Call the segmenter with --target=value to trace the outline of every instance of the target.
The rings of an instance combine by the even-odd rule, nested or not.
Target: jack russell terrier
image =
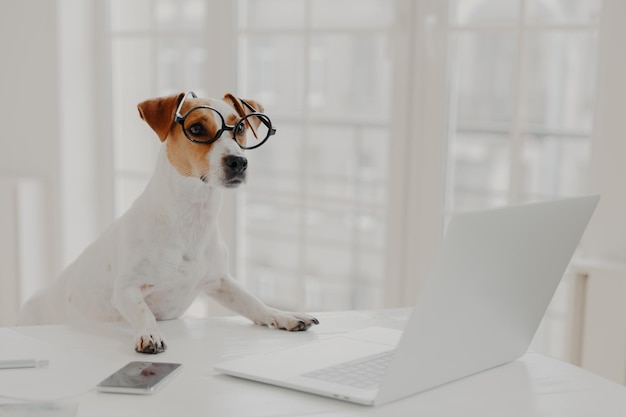
[[[256,324],[292,331],[305,330],[319,321],[308,314],[285,312],[269,307],[241,287],[229,272],[227,248],[218,228],[217,221],[223,188],[234,188],[246,181],[247,163],[243,150],[260,146],[276,131],[259,103],[226,94],[223,100],[201,99],[190,93],[147,100],[138,105],[139,115],[156,132],[162,143],[154,174],[145,189],[128,211],[119,218],[62,273],[56,284],[35,294],[24,306],[19,324],[61,323],[85,320],[112,321],[126,319],[135,330],[134,344],[136,352],[157,353],[166,350],[166,342],[156,322],[180,317],[202,290],[231,310],[248,318]]]

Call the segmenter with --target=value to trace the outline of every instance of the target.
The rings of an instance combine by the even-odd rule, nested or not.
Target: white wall
[[[593,143],[593,176],[591,187],[592,191],[601,194],[602,198],[590,225],[586,241],[586,252],[595,258],[613,261],[626,261],[626,186],[624,182],[626,175],[626,123],[625,113],[626,83],[623,78],[626,73],[626,49],[623,45],[626,35],[626,2],[618,0],[606,1],[603,15],[605,30],[600,41],[600,59],[598,71],[598,91]]]
[[[28,0],[3,0],[0,16],[0,124],[2,128],[0,135],[0,177],[28,177],[43,180],[45,188],[46,228],[42,235],[47,241],[48,252],[42,261],[52,276],[60,269],[58,240],[60,235],[59,217],[60,209],[59,186],[59,157],[60,145],[59,122],[58,51],[57,36],[56,1]],[[1,281],[15,279],[10,276],[0,276]]]
[[[59,122],[61,135],[60,158],[60,185],[61,211],[59,220],[61,229],[60,243],[61,249],[60,256],[62,267],[71,262],[97,237],[113,218],[113,197],[112,134],[110,102],[111,89],[109,84],[110,64],[108,60],[108,42],[103,33],[105,29],[105,2],[98,0],[57,0],[59,68]]]
[[[25,279],[23,268],[5,268],[0,271],[0,288],[17,288],[18,300],[31,295],[35,288],[54,280],[62,268],[75,258],[101,231],[112,218],[112,204],[98,204],[112,196],[112,170],[103,163],[112,159],[100,157],[107,152],[111,152],[110,126],[102,121],[109,121],[106,96],[110,88],[102,82],[95,82],[96,77],[108,72],[108,62],[101,62],[103,45],[95,21],[107,24],[98,15],[102,16],[102,3],[95,0],[3,0],[0,18],[0,51],[2,62],[0,69],[0,121],[2,125],[0,161],[0,178],[19,184],[22,178],[42,183],[43,225],[38,232],[30,226],[27,238],[36,240],[42,250],[34,251],[20,244],[20,231],[13,228],[12,238],[6,232],[4,245],[15,245],[16,257],[24,264],[37,264],[37,277],[31,276],[19,285],[12,284],[18,279]],[[0,203],[0,213],[10,213],[17,202],[4,198]],[[0,320],[0,324],[11,324],[7,313]]]

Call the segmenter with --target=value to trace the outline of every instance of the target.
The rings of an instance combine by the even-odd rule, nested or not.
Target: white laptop
[[[418,295],[416,304],[403,332],[381,328],[371,328],[312,342],[304,345],[223,362],[215,366],[216,371],[234,376],[367,405],[378,405],[409,396],[517,359],[525,353],[599,200],[598,196],[593,196],[507,207],[485,211],[464,213],[454,216],[448,226],[434,273]],[[360,368],[378,374],[371,383]]]

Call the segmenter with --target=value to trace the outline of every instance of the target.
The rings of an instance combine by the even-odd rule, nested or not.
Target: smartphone
[[[129,363],[98,384],[97,389],[102,392],[133,394],[152,394],[181,369],[182,365],[178,363],[140,362],[137,361]]]

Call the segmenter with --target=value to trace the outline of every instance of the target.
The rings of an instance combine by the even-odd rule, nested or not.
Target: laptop
[[[300,346],[228,360],[215,365],[215,371],[238,377],[366,405],[380,405],[418,393],[515,360],[525,353],[564,273],[599,200],[597,195],[521,205],[455,215],[449,223],[433,273],[417,295],[417,300],[403,332],[384,328],[370,328],[314,341]],[[377,374],[371,383],[364,374],[364,370]]]

